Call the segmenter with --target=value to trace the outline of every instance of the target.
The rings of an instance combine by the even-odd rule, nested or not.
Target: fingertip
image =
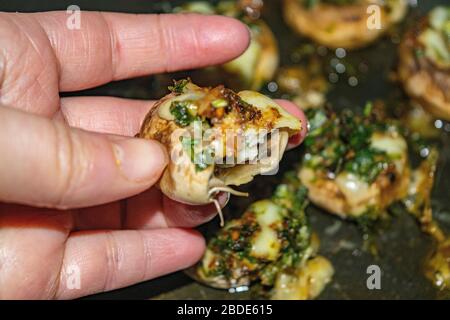
[[[279,99],[275,101],[292,115],[298,118],[301,122],[301,130],[299,134],[291,137],[289,141],[288,149],[293,148],[301,144],[304,140],[308,132],[308,121],[302,109],[298,106],[292,102],[287,100]]]
[[[250,31],[247,25],[236,19],[230,17],[213,15],[212,16],[196,15],[201,17],[196,17],[201,25],[199,29],[200,31],[201,40],[209,47],[208,59],[212,59],[209,64],[219,64],[227,62],[241,55],[248,47],[250,43]]]
[[[291,114],[296,117],[302,121],[305,119],[305,116],[303,112],[300,107],[299,107],[294,103],[288,100],[280,99],[276,99],[275,101],[287,111]]]
[[[206,243],[205,239],[201,233],[192,229],[175,228],[171,229],[167,229],[170,234],[170,241],[176,244],[178,255],[179,255],[177,261],[178,265],[177,269],[184,269],[189,267],[193,265],[199,261],[202,257],[206,248]]]
[[[204,253],[206,245],[204,237],[197,230],[178,228],[163,229],[140,231],[152,255],[152,260],[151,267],[148,271],[147,279],[151,279],[157,277],[173,272],[185,269],[192,266],[200,260]]]
[[[164,211],[166,214],[165,219],[169,227],[178,227],[189,228],[196,227],[210,221],[217,216],[218,212],[214,204],[212,203],[204,205],[191,205],[178,202],[164,195],[163,200]],[[229,193],[221,193],[216,197],[222,208],[226,205],[230,197]]]
[[[194,229],[178,229],[182,232],[183,232],[186,239],[186,243],[190,243],[191,246],[194,247],[194,251],[197,253],[196,258],[194,257],[195,263],[203,254],[206,246],[206,242],[204,236],[198,231]]]
[[[221,26],[224,39],[218,39],[222,42],[228,44],[229,56],[227,59],[232,59],[238,57],[246,51],[250,44],[251,39],[250,30],[247,25],[240,21],[236,19],[224,16],[217,16],[215,17],[218,21],[222,20],[223,25]],[[218,23],[219,27],[222,23]]]
[[[195,264],[202,256],[205,250],[205,239],[198,231],[178,228],[168,228],[168,229],[108,231],[84,231],[72,233],[66,243],[59,285],[55,297],[67,299],[120,288],[185,269]],[[70,290],[65,285],[72,274],[66,272],[70,266],[79,266],[79,273],[83,275],[80,281],[80,290]]]

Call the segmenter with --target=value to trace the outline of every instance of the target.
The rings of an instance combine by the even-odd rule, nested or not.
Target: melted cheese
[[[253,206],[253,210],[255,211],[257,220],[259,224],[263,227],[272,225],[277,222],[281,221],[282,217],[279,206],[268,200],[257,201]]]
[[[266,259],[272,261],[276,260],[277,257],[280,250],[281,244],[278,238],[276,231],[268,227],[263,226],[260,231],[256,235],[253,240],[252,246],[251,253],[250,253],[253,257]]]
[[[405,140],[399,135],[391,135],[379,133],[374,133],[371,139],[371,147],[385,152],[390,156],[402,156],[406,153],[407,149],[407,145]]]
[[[398,134],[394,134],[374,133],[371,139],[371,147],[385,152],[391,157],[395,159],[393,162],[395,165],[398,171],[402,172],[404,170],[405,164],[404,160],[407,155],[407,144],[404,138]]]
[[[335,181],[338,186],[340,190],[344,195],[349,205],[353,207],[363,202],[372,196],[372,192],[369,184],[353,173],[343,172],[338,175]]]
[[[252,240],[252,244],[251,255],[254,257],[261,258],[273,261],[276,260],[280,250],[281,244],[277,232],[272,228],[276,225],[282,222],[282,216],[280,207],[268,200],[263,200],[255,203],[252,208],[255,212],[257,221],[260,226],[261,230],[257,232]]]
[[[333,267],[329,261],[321,256],[318,256],[307,261],[305,265],[299,268],[296,273],[291,274],[285,273],[281,273],[277,275],[275,286],[273,292],[272,299],[279,300],[301,300],[312,299],[318,296],[329,282],[330,282],[334,273]]]

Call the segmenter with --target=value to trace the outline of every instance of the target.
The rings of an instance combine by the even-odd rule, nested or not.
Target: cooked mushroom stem
[[[244,197],[248,197],[249,193],[237,191],[229,187],[214,187],[216,188],[212,188],[209,192],[210,196],[210,200],[215,206],[217,210],[220,220],[220,226],[223,227],[224,225],[224,219],[222,209],[219,202],[215,197],[219,192],[226,192],[237,196]]]
[[[250,195],[246,192],[241,192],[233,189],[229,187],[213,187],[209,192],[210,195],[216,194],[219,192],[226,192],[236,196],[243,197],[247,197]]]
[[[211,200],[214,204],[218,213],[220,220],[220,226],[223,227],[225,223],[224,220],[222,209],[220,205],[220,204],[217,199],[213,198]]]

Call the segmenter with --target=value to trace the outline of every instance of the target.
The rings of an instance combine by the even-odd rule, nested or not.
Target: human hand
[[[58,93],[94,87],[114,80],[223,63],[241,54],[249,43],[247,28],[237,21],[226,17],[190,15],[141,15],[83,12],[81,30],[67,30],[65,12],[31,14],[0,14],[0,150],[0,271],[0,298],[73,298],[123,287],[185,268],[195,263],[204,252],[204,241],[200,234],[188,229],[212,219],[216,213],[213,205],[195,207],[177,203],[165,197],[156,189],[151,187],[158,179],[168,160],[164,148],[156,142],[133,138],[146,114],[152,106],[152,102],[103,97],[82,97],[60,98]],[[79,272],[80,287],[71,289],[67,285],[73,272]],[[281,104],[304,120],[303,114],[286,101]],[[222,205],[228,200],[222,195]],[[299,144],[301,137],[292,143]]]

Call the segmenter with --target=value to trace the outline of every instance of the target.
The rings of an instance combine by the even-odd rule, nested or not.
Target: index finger
[[[208,16],[196,14],[166,14],[162,15],[152,14],[128,14],[122,13],[88,12],[83,11],[80,15],[80,29],[71,30],[66,26],[68,15],[64,12],[31,13],[46,32],[60,65],[60,91],[79,90],[97,86],[111,81],[150,74],[195,68],[224,63],[238,56],[245,51],[249,43],[249,32],[247,27],[236,19],[220,16]]]

